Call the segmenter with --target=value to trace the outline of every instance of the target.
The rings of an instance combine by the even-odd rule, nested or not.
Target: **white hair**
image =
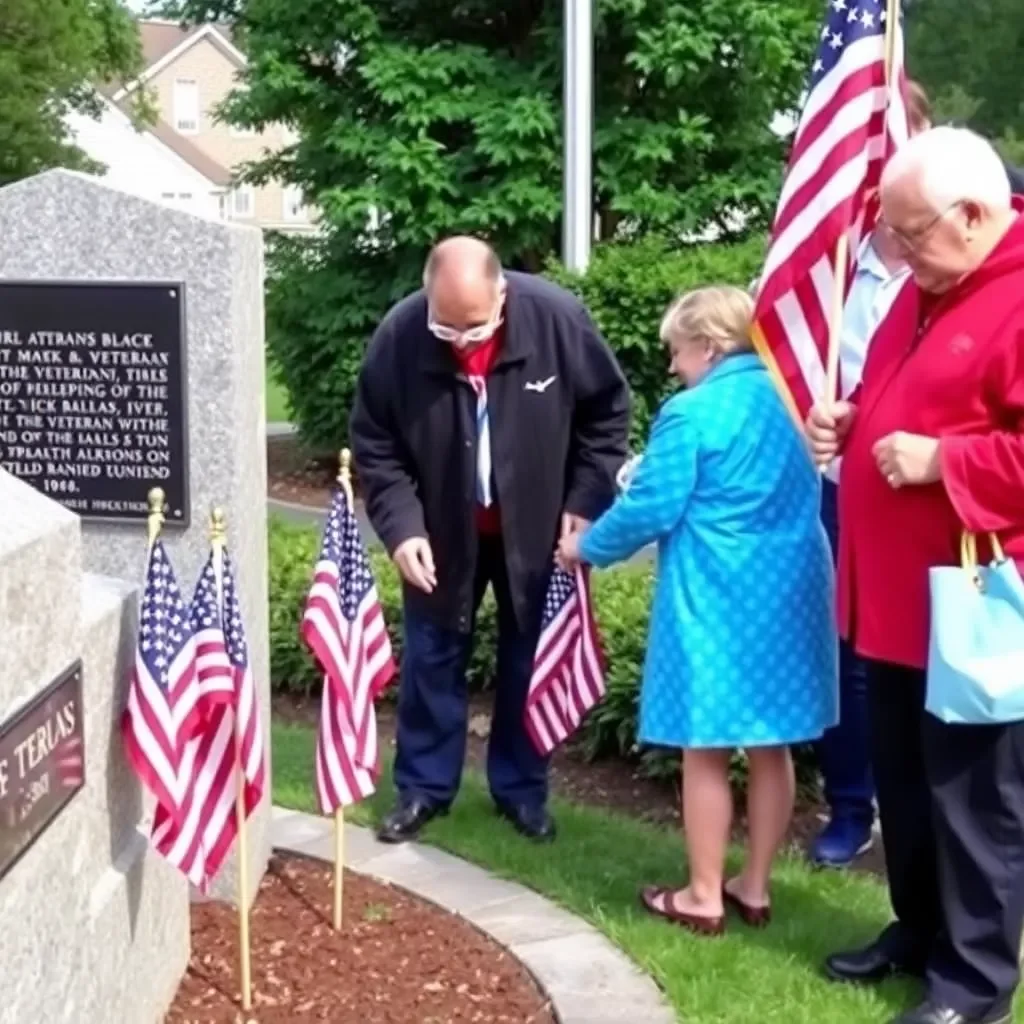
[[[916,178],[924,198],[934,210],[942,211],[961,201],[971,201],[993,213],[1005,212],[1011,208],[1012,194],[1006,169],[998,154],[988,141],[968,129],[943,126],[925,131],[913,137],[898,150],[889,161],[882,176],[881,188],[883,193],[895,183],[908,177]]]

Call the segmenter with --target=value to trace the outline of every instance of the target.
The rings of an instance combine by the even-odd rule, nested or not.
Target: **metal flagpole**
[[[563,263],[571,270],[583,272],[589,263],[594,220],[592,196],[593,76],[593,0],[564,0],[564,177],[563,200]]]

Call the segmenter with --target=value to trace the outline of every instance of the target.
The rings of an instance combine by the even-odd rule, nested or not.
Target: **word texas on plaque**
[[[79,661],[8,721],[0,724],[0,879],[52,822],[67,803],[84,785],[84,735],[82,713],[82,668]]]
[[[148,491],[159,486],[165,491],[168,525],[188,525],[188,464],[185,386],[184,289],[181,283],[0,281],[0,466],[86,519],[146,520]]]

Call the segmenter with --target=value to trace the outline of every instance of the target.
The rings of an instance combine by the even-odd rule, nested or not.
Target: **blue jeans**
[[[827,731],[818,745],[818,757],[824,781],[825,797],[834,818],[852,818],[870,823],[874,820],[874,788],[870,759],[869,711],[867,693],[867,665],[845,641],[840,641],[839,689],[840,719],[838,725]],[[822,518],[835,559],[838,551],[838,486],[824,479],[822,495]]]
[[[437,807],[449,807],[459,789],[466,748],[468,705],[466,672],[473,645],[473,634],[442,628],[404,608],[404,636],[399,698],[395,782],[401,798],[418,797]],[[539,632],[541,608],[537,608],[536,623],[524,630],[518,625],[513,611],[501,539],[487,537],[480,540],[475,592],[477,607],[489,583],[493,587],[498,613],[497,677],[486,768],[492,796],[499,805],[541,807],[546,803],[549,759],[538,754],[524,726],[524,712]]]

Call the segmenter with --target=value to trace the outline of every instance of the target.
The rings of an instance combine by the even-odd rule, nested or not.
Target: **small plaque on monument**
[[[82,677],[80,661],[74,665],[29,704],[8,721],[0,724],[0,880],[84,785],[84,745],[82,711]]]
[[[159,485],[167,496],[167,525],[187,526],[189,521],[184,328],[184,287],[179,283],[0,281],[0,466],[86,519],[145,521],[148,513],[147,492]]]

